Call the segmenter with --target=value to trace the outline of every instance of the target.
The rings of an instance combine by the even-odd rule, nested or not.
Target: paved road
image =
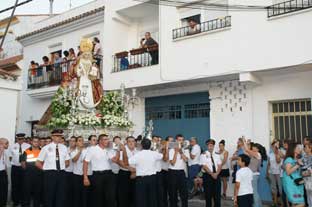
[[[205,201],[203,200],[195,199],[191,199],[193,200],[189,200],[189,207],[205,207]],[[221,206],[224,207],[233,207],[233,201],[229,200],[223,200],[222,198]],[[267,205],[264,205],[264,207],[267,207]]]

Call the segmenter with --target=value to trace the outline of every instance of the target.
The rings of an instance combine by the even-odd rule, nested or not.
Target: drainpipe
[[[49,11],[49,15],[52,16],[53,14],[53,1],[55,0],[49,0],[50,4]]]

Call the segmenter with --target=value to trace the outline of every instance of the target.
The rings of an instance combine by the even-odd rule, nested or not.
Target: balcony
[[[173,31],[173,40],[179,39],[185,37],[194,35],[207,32],[213,31],[217,31],[217,30],[226,28],[231,27],[231,16],[226,16],[224,17],[211,20],[198,24],[194,27],[192,28],[189,26],[184,27],[175,29]]]
[[[28,79],[27,88],[30,90],[49,88],[58,88],[65,76],[72,78],[75,76],[74,71],[71,71],[72,65],[76,63],[76,60],[68,60],[70,61],[65,61],[60,63],[56,63],[48,65],[44,65],[40,66],[37,68],[28,70]],[[46,90],[37,90],[39,92],[44,91]],[[50,89],[46,92],[50,93]],[[34,94],[34,91],[29,93]],[[100,62],[100,65],[102,65],[102,62]],[[101,74],[101,69],[100,72]]]
[[[267,8],[267,14],[268,18],[276,17],[277,16],[284,15],[290,13],[307,9],[312,8],[312,0],[289,0],[291,1],[287,1],[272,5],[268,7]]]
[[[28,89],[38,89],[47,87],[51,87],[60,85],[62,80],[65,75],[69,73],[70,67],[72,65],[73,61],[68,61],[60,63],[43,66],[39,66],[38,68],[33,69],[29,69],[28,74],[28,86],[27,84]]]
[[[112,72],[117,72],[145,67],[151,66],[153,65],[157,65],[159,61],[159,50],[158,45],[151,45],[150,47],[144,48],[133,49],[129,51],[125,51],[117,53],[113,56],[114,60],[114,63]]]

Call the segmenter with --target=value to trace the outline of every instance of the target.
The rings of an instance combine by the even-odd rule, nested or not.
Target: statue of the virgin
[[[96,107],[101,101],[103,94],[103,90],[102,86],[100,82],[99,67],[95,62],[92,56],[92,51],[93,45],[91,39],[82,39],[80,44],[81,54],[78,58],[74,70],[75,76],[77,77],[78,83],[79,107],[81,109],[92,109]]]

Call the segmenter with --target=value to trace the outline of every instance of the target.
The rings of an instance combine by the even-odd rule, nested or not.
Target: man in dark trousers
[[[135,189],[136,203],[136,207],[157,207],[157,203],[156,201],[157,197],[156,192],[157,188],[156,187],[156,172],[157,174],[156,162],[163,158],[163,154],[151,150],[151,141],[147,139],[143,139],[141,143],[142,147],[142,151],[137,153],[128,160],[127,153],[123,153],[123,159],[127,165],[134,167],[136,172],[136,185]],[[127,149],[123,148],[123,152]]]
[[[11,173],[12,191],[12,196],[13,206],[17,206],[21,204],[22,203],[23,195],[23,188],[24,170],[21,166],[21,159],[24,152],[24,151],[30,147],[30,145],[24,142],[25,140],[25,134],[23,133],[20,133],[16,134],[16,143],[11,146],[9,152],[9,156],[11,161],[12,167]]]
[[[23,157],[21,161],[22,166],[25,171],[25,177],[23,187],[24,196],[23,197],[22,207],[30,207],[31,205],[31,199],[33,202],[33,207],[40,207],[43,177],[43,172],[35,166],[35,164],[38,158],[40,151],[39,142],[39,138],[37,137],[33,137],[31,143],[32,144],[30,148],[29,148],[23,153]]]
[[[221,207],[221,182],[219,174],[220,174],[222,167],[222,163],[220,157],[220,155],[214,152],[215,142],[213,139],[209,139],[211,140],[206,141],[207,149],[208,149],[205,153],[201,155],[200,160],[200,164],[203,168],[205,172],[203,176],[203,181],[205,196],[206,203],[206,207],[212,207],[212,198],[214,201],[214,207]]]
[[[116,186],[115,177],[112,171],[110,162],[114,162],[116,163],[119,158],[115,157],[115,152],[109,148],[109,137],[104,134],[100,134],[98,140],[98,145],[90,147],[87,152],[83,165],[83,181],[85,186],[90,186],[90,181],[88,175],[88,167],[90,163],[93,173],[93,177],[92,175],[93,182],[94,204],[95,207],[116,207]]]
[[[44,185],[45,203],[45,207],[65,207],[65,195],[64,191],[66,183],[65,177],[66,177],[64,169],[69,166],[69,159],[70,159],[67,148],[62,144],[60,144],[60,140],[63,135],[63,130],[57,129],[52,131],[51,135],[52,137],[52,142],[41,149],[40,153],[37,160],[36,165],[39,169],[43,169],[44,173]]]
[[[176,140],[179,144],[179,146],[169,150],[169,164],[170,162],[169,169],[169,195],[170,207],[177,207],[178,199],[178,191],[179,193],[182,206],[183,207],[188,207],[188,200],[187,183],[187,179],[185,174],[186,164],[190,157],[190,154],[188,149],[183,149],[183,145],[184,139],[183,135],[179,134],[177,135],[176,136]]]

